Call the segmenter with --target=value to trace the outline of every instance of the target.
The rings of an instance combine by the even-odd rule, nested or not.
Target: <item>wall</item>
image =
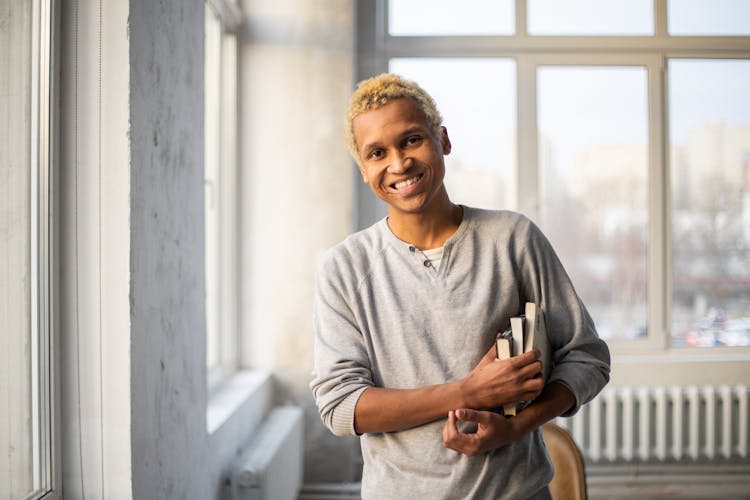
[[[353,2],[346,0],[245,0],[240,3],[247,19],[241,35],[241,115],[240,145],[242,268],[241,326],[242,337],[249,340],[242,345],[242,361],[245,366],[274,369],[277,399],[294,401],[306,409],[306,438],[305,481],[349,481],[357,479],[359,455],[358,440],[333,437],[321,424],[308,387],[312,366],[312,342],[311,319],[314,274],[319,258],[327,248],[342,240],[352,229],[352,180],[355,173],[343,141],[343,115],[352,84],[352,28]]]
[[[131,251],[130,255],[132,435],[133,498],[207,498],[205,449],[206,431],[205,409],[206,404],[203,224],[203,52],[204,9],[202,0],[160,2],[132,0],[130,4],[130,27]]]
[[[203,1],[195,0],[111,2],[80,0],[59,3],[62,26],[61,50],[60,157],[55,171],[60,177],[60,258],[61,436],[63,489],[66,498],[209,498],[210,483],[218,483],[218,472],[202,470],[207,458],[204,316],[203,309]]]

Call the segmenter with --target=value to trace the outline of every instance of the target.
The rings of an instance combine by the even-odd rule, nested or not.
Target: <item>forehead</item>
[[[397,135],[405,130],[417,127],[428,129],[424,115],[412,98],[403,97],[394,100],[378,108],[361,113],[352,122],[352,130],[357,144],[360,148],[369,143],[385,140],[392,135]]]

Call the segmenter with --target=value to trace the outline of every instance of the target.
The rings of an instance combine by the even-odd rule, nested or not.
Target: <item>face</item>
[[[352,127],[360,159],[359,168],[365,183],[369,184],[374,194],[388,205],[389,216],[424,212],[441,197],[447,197],[443,184],[445,171],[444,156],[450,152],[451,147],[446,130],[442,127],[442,135],[437,137],[434,130],[426,124],[422,113],[411,98],[399,98],[377,109],[360,114],[353,120]]]

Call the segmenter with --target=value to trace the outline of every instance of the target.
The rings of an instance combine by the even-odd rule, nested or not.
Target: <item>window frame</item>
[[[241,11],[234,0],[205,0],[206,15],[213,15],[220,25],[219,73],[216,77],[216,88],[218,95],[211,96],[205,95],[204,99],[214,98],[218,107],[217,114],[218,136],[217,145],[218,176],[216,190],[218,205],[213,223],[217,236],[215,241],[209,241],[210,235],[205,231],[206,244],[213,246],[215,263],[206,262],[206,281],[209,282],[209,266],[217,273],[214,280],[216,288],[214,297],[206,296],[206,306],[210,302],[217,319],[209,326],[210,319],[207,314],[206,334],[207,348],[209,342],[216,342],[216,362],[213,366],[207,356],[207,385],[210,393],[214,392],[237,371],[239,364],[239,284],[237,279],[239,264],[239,239],[236,231],[239,226],[238,191],[238,103],[239,53],[238,36],[242,21]],[[207,227],[209,214],[206,213]]]
[[[750,360],[750,347],[713,347],[709,349],[673,346],[671,337],[672,265],[671,196],[668,115],[668,85],[667,64],[670,59],[691,58],[722,59],[750,59],[750,36],[690,36],[668,35],[667,0],[653,0],[654,35],[596,36],[529,35],[527,31],[527,0],[515,0],[515,35],[437,36],[397,36],[388,34],[388,0],[370,0],[356,5],[357,56],[354,79],[358,81],[388,70],[390,58],[455,58],[472,57],[512,58],[516,63],[517,91],[517,162],[516,169],[518,210],[534,218],[538,217],[539,189],[537,134],[537,67],[560,65],[595,66],[639,65],[647,67],[648,102],[649,174],[648,283],[647,294],[648,336],[641,340],[608,340],[611,351],[629,362],[650,354],[673,361],[719,360],[723,358]],[[356,213],[355,228],[362,228],[385,215],[385,205],[369,195],[367,188],[355,180]],[[537,168],[520,169],[520,165],[533,165]]]
[[[32,438],[32,489],[26,498],[57,499],[62,497],[61,479],[60,392],[58,301],[58,278],[59,274],[58,255],[59,241],[58,220],[59,216],[57,175],[58,155],[57,101],[59,60],[58,41],[60,36],[59,0],[37,0],[31,3],[30,56],[30,107],[29,177],[30,269],[29,309],[30,319],[30,371]]]
[[[37,222],[37,266],[38,278],[31,281],[39,287],[37,293],[31,295],[38,297],[37,319],[38,323],[37,369],[33,370],[39,376],[39,412],[40,426],[43,430],[38,441],[40,483],[48,489],[39,498],[49,499],[62,497],[59,471],[62,467],[59,428],[59,373],[57,369],[56,334],[59,330],[56,326],[55,308],[56,299],[54,278],[58,272],[55,247],[56,219],[56,177],[54,171],[56,163],[55,147],[56,130],[53,104],[56,100],[55,70],[58,61],[53,52],[54,42],[58,34],[56,18],[58,3],[54,0],[40,0],[35,6],[39,11],[39,33],[35,38],[38,45],[38,112],[33,114],[39,120],[35,128],[39,131],[38,144],[34,149],[38,155],[37,203],[32,202],[32,207],[38,207]]]

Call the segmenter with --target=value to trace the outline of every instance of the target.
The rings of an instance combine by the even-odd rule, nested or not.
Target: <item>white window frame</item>
[[[39,454],[35,464],[35,480],[45,491],[39,491],[39,498],[54,499],[62,497],[61,471],[62,467],[60,439],[59,378],[57,310],[56,277],[58,273],[56,245],[57,211],[57,181],[55,173],[57,133],[53,103],[57,102],[56,70],[59,60],[53,52],[54,40],[59,40],[59,3],[55,0],[41,0],[33,4],[36,11],[34,18],[40,29],[35,37],[34,60],[38,61],[38,69],[34,71],[33,84],[37,91],[37,110],[32,105],[32,113],[36,121],[32,129],[38,132],[37,142],[32,147],[37,156],[36,162],[32,159],[32,165],[37,164],[37,179],[32,178],[32,189],[38,199],[32,199],[32,214],[36,207],[37,213],[31,216],[37,225],[32,234],[32,249],[36,250],[35,261],[36,276],[32,276],[32,286],[39,286],[31,295],[38,301],[36,307],[32,306],[32,314],[35,314],[38,344],[31,349],[36,353],[36,366],[31,369],[37,375],[38,407],[36,418],[41,429],[36,446]]]
[[[58,0],[34,0],[32,4],[31,24],[30,111],[30,149],[29,153],[30,183],[29,195],[30,205],[30,324],[32,452],[32,482],[34,490],[28,493],[28,498],[41,499],[61,499],[61,452],[59,428],[60,424],[57,307],[57,240],[56,151],[55,103],[57,90],[56,79],[58,64],[53,42],[59,35]],[[2,334],[15,335],[20,333],[11,331]]]
[[[218,204],[212,221],[206,213],[206,246],[207,252],[206,271],[207,343],[214,342],[216,346],[215,364],[208,360],[208,386],[210,392],[215,392],[239,367],[238,302],[239,291],[238,274],[239,219],[238,208],[238,115],[238,33],[243,19],[237,4],[231,0],[206,0],[206,15],[214,15],[221,25],[219,72],[214,86],[220,95],[206,96],[206,100],[213,97],[218,105],[216,120],[218,139],[217,143],[218,177],[216,185],[211,190]],[[206,116],[206,126],[211,123]],[[206,158],[210,152],[206,149]]]
[[[534,218],[538,215],[539,179],[538,172],[536,86],[537,68],[542,65],[610,66],[631,65],[646,66],[648,73],[649,160],[648,337],[639,341],[613,340],[608,342],[615,359],[630,367],[648,365],[651,369],[642,370],[644,383],[648,384],[650,375],[658,374],[664,362],[679,363],[691,377],[683,379],[685,383],[700,383],[705,370],[714,370],[720,379],[741,378],[749,373],[741,364],[750,361],[750,347],[732,347],[691,348],[672,346],[670,333],[671,307],[671,186],[669,176],[667,86],[666,63],[671,58],[727,58],[750,59],[750,36],[669,36],[667,24],[667,0],[653,0],[654,20],[654,36],[548,36],[527,34],[527,0],[515,0],[515,34],[510,36],[392,36],[387,33],[388,0],[371,0],[356,3],[356,24],[357,58],[355,68],[356,81],[387,71],[390,58],[468,58],[473,57],[512,58],[516,62],[518,153],[516,169],[518,209]],[[366,186],[356,183],[357,227],[365,227],[385,214],[385,207],[367,192]]]

